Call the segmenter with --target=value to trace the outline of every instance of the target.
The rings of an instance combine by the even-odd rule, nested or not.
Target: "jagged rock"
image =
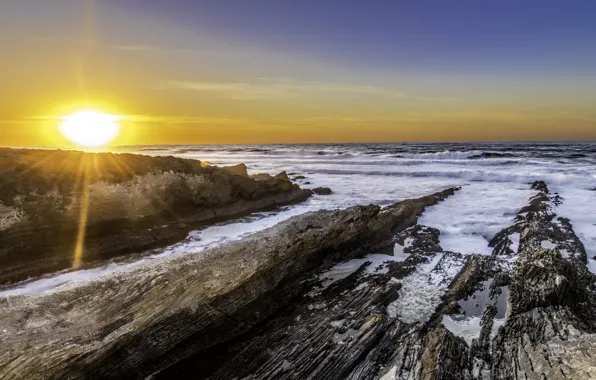
[[[0,298],[0,378],[25,379],[59,379],[144,378],[149,375],[162,376],[177,368],[173,365],[187,358],[203,358],[209,368],[223,363],[214,359],[235,341],[241,348],[245,334],[274,316],[282,316],[313,285],[312,274],[337,262],[380,249],[392,243],[395,234],[415,224],[426,207],[435,204],[455,192],[454,188],[430,196],[401,202],[382,210],[377,206],[361,206],[339,211],[318,211],[299,216],[239,241],[195,255],[190,255],[142,264],[130,270],[56,292],[37,296]],[[387,290],[373,297],[378,316],[367,316],[368,310],[359,308],[363,319],[359,323],[338,332],[336,339],[343,340],[352,336],[357,327],[360,355],[372,355],[382,361],[390,354],[381,345],[377,350],[375,346],[382,338],[388,345],[409,329],[407,325],[388,320],[382,314],[383,306],[395,299],[396,284],[389,284]],[[346,361],[344,356],[339,356],[338,366],[330,365],[311,371],[326,378],[335,378],[365,362]],[[242,371],[254,369],[260,362],[253,362],[235,367]],[[362,367],[359,371],[370,374],[375,369]],[[306,338],[310,332],[297,332]],[[295,353],[308,361],[309,356]],[[261,354],[268,354],[259,344]],[[355,293],[363,298],[366,293]]]
[[[240,164],[232,166],[222,167],[222,169],[232,174],[239,175],[239,176],[248,177],[248,171],[247,166],[243,163]]]
[[[594,290],[595,275],[587,271],[585,250],[568,220],[556,216],[553,206],[562,201],[558,194],[551,195],[545,182],[536,182],[532,187],[539,191],[519,213],[514,225],[497,234],[491,243],[495,247],[492,272],[484,270],[476,282],[476,287],[484,285],[482,292],[473,294],[478,306],[477,314],[481,316],[481,328],[477,337],[461,351],[460,359],[466,358],[467,362],[457,373],[461,378],[482,379],[592,379],[596,373],[596,362],[593,358],[596,348],[594,344],[596,328],[596,300]],[[460,311],[452,308],[441,312],[454,314]],[[499,259],[500,255],[512,256],[514,259]]]
[[[308,198],[312,193],[282,178],[265,181],[256,181],[245,176],[245,165],[224,169],[208,166],[199,161],[168,157],[154,157],[126,154],[96,154],[71,151],[49,151],[0,149],[0,202],[5,212],[13,212],[14,222],[9,225],[0,225],[0,285],[24,280],[28,278],[73,267],[75,263],[83,267],[122,255],[141,252],[183,240],[191,230],[213,223],[284,205],[300,202]],[[81,262],[77,262],[74,256],[81,216],[85,210],[86,219],[84,252]],[[241,175],[230,174],[231,170]]]
[[[397,243],[395,250],[408,258],[387,263],[375,269],[378,264],[364,263],[350,275],[310,292],[293,302],[294,307],[228,346],[223,345],[215,356],[194,356],[158,374],[157,378],[261,379],[446,379],[592,379],[596,373],[596,339],[595,276],[586,269],[583,247],[567,220],[557,217],[553,210],[558,195],[549,193],[547,185],[537,183],[539,191],[519,213],[513,225],[505,229],[493,239],[494,256],[468,255],[441,251],[439,230],[419,225],[399,232],[392,241]],[[417,314],[407,310],[410,305],[416,305]]]
[[[286,171],[281,171],[283,172],[278,173],[274,178],[283,180],[290,181],[290,179]]]
[[[318,195],[330,195],[332,192],[332,190],[328,188],[319,187],[312,190],[313,192],[314,193]]]
[[[421,254],[428,253],[433,253],[440,252],[442,249],[439,242],[440,236],[440,230],[426,226],[417,225],[401,233],[396,236],[396,241],[399,245],[404,246],[404,252],[409,254],[417,252]]]
[[[549,192],[547,184],[543,181],[536,181],[532,184],[531,188],[539,191],[546,194],[549,194]]]
[[[293,302],[294,308],[278,316],[259,328],[248,337],[221,349],[222,355],[207,360],[202,356],[195,356],[157,375],[157,379],[202,377],[211,372],[209,379],[218,380],[237,378],[252,379],[361,379],[380,378],[379,368],[396,356],[404,361],[398,367],[413,371],[419,366],[417,358],[420,353],[420,328],[387,315],[387,309],[401,297],[411,300],[417,294],[415,289],[403,289],[402,285],[413,276],[420,276],[416,271],[420,264],[428,265],[435,257],[436,252],[424,252],[423,246],[434,239],[437,230],[429,228],[412,228],[399,233],[399,237],[408,240],[413,253],[404,261],[388,263],[388,274],[381,269],[369,273],[370,263],[365,263],[348,277],[307,294]],[[428,275],[438,281],[431,286],[446,286],[457,272],[449,269],[457,262],[456,266],[463,265],[460,254],[445,254]],[[209,366],[209,362],[215,360],[218,364],[215,369]]]
[[[423,209],[454,193],[454,189],[416,200],[407,200],[386,208],[363,206],[340,211],[321,211],[303,215],[238,242],[204,252],[200,257],[187,256],[95,281],[91,284],[43,296],[0,298],[0,343],[0,378],[55,379],[147,377],[154,379],[324,379],[328,380],[417,379],[596,379],[596,276],[586,268],[586,253],[569,220],[556,216],[556,202],[565,202],[542,181],[531,185],[538,191],[517,214],[514,223],[492,238],[493,255],[466,255],[442,250],[439,230],[415,224]],[[337,262],[341,271],[352,265],[353,271],[338,277],[333,268]],[[389,247],[396,256],[373,255],[355,259],[374,252],[387,252]]]

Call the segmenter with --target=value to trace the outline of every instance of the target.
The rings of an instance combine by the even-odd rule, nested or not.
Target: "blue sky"
[[[567,74],[593,73],[596,69],[596,1],[510,0],[497,1],[461,0],[448,1],[440,0],[421,1],[381,0],[303,0],[299,1],[277,0],[202,0],[106,0],[116,7],[155,16],[199,32],[209,33],[243,42],[256,47],[304,53],[327,59],[386,68],[420,70],[486,71],[509,69]]]

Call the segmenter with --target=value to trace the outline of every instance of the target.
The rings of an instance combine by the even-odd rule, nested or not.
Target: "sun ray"
[[[80,207],[80,211],[78,229],[75,246],[73,262],[73,269],[78,270],[80,267],[82,262],[84,251],[86,233],[88,217],[89,203],[90,180],[89,175],[90,166],[85,157],[82,157],[81,163],[82,168],[81,173],[82,171],[82,188],[79,207]]]

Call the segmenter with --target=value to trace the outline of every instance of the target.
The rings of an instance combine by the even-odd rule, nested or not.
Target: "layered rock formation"
[[[223,220],[302,201],[308,198],[313,192],[301,189],[282,176],[257,181],[248,177],[245,165],[222,169],[207,165],[199,161],[167,157],[154,157],[126,154],[94,154],[69,151],[20,150],[2,149],[0,153],[0,285],[18,281],[42,274],[110,258],[132,252],[140,252],[184,239],[189,231],[201,226]],[[82,261],[75,263],[75,250],[81,231],[85,231]]]
[[[293,302],[293,306],[210,356],[196,355],[159,373],[155,378],[264,379],[535,379],[596,379],[596,333],[595,275],[586,268],[585,250],[568,220],[556,216],[554,206],[563,201],[557,194],[550,194],[545,183],[538,182],[532,185],[537,192],[519,212],[514,224],[497,235],[490,244],[494,247],[493,256],[472,255],[465,257],[455,252],[444,252],[440,246],[440,231],[418,225],[395,235],[396,248],[392,259],[371,256],[367,262],[353,261],[355,269],[352,274],[339,276],[351,262],[345,263],[337,270],[321,274],[320,283]]]
[[[198,255],[189,255],[140,265],[134,269],[54,293],[30,297],[16,296],[0,299],[0,379],[57,379],[144,378],[149,375],[160,376],[183,367],[197,358],[206,358],[201,377],[214,372],[213,364],[225,363],[215,359],[232,347],[241,347],[246,336],[251,337],[266,321],[283,319],[315,284],[313,274],[338,262],[391,246],[396,234],[415,224],[425,208],[453,194],[455,188],[426,197],[404,201],[383,209],[377,206],[361,206],[339,211],[318,211],[299,216],[237,242],[205,251]],[[388,295],[382,298],[385,305],[396,297]],[[375,318],[368,323],[376,331],[378,326]],[[378,342],[373,338],[366,347],[371,348]],[[395,269],[404,275],[407,270]],[[305,360],[311,355],[303,352]]]
[[[202,253],[144,266],[87,284],[45,296],[0,298],[0,379],[96,379],[105,378],[172,379],[307,379],[352,380],[375,379],[596,379],[596,276],[586,267],[586,251],[567,219],[556,216],[556,206],[565,200],[550,192],[546,183],[531,184],[536,193],[511,224],[492,239],[493,255],[469,255],[443,251],[439,230],[416,224],[424,209],[455,193],[455,188],[428,197],[400,202],[390,207],[362,206],[339,211],[319,211],[299,216],[240,241]]]

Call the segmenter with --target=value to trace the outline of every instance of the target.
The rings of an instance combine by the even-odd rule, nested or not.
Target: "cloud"
[[[287,79],[282,79],[278,80],[265,78],[260,78],[259,83],[237,82],[222,82],[184,81],[170,81],[166,84],[171,88],[213,93],[221,97],[232,99],[258,100],[259,99],[287,99],[319,93],[330,93],[351,94],[367,96],[378,96],[388,98],[398,99],[413,98],[413,96],[408,93],[389,88],[367,85],[358,85],[338,83],[332,83],[313,81],[299,81]]]
[[[172,124],[234,124],[251,122],[250,120],[226,116],[170,116],[140,115],[126,115],[123,120],[142,123]]]
[[[154,45],[135,44],[137,45],[113,45],[109,47],[116,50],[124,51],[142,53],[147,53],[170,54],[195,54],[199,53],[195,50],[190,49],[174,48],[165,47]]]

